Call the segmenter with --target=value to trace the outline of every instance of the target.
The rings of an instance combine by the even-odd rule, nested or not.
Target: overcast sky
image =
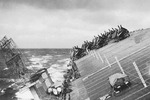
[[[131,31],[138,29],[145,28],[150,28],[150,0],[0,0],[0,38],[6,35],[12,38],[20,48],[71,48],[76,45],[81,45],[84,40],[92,40],[94,36],[104,32],[109,29],[114,28],[121,24],[123,26]]]

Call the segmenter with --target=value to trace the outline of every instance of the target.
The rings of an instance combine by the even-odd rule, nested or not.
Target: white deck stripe
[[[111,67],[111,65],[108,60],[106,56],[104,54],[104,57],[106,61],[107,62],[109,67]]]
[[[104,63],[103,59],[100,53],[98,53],[98,55],[100,59],[102,62],[103,63]]]
[[[115,57],[116,61],[117,62],[120,69],[123,74],[125,74],[125,73],[117,57]]]
[[[96,51],[95,50],[93,51],[95,56],[97,60],[99,59]]]
[[[133,62],[133,64],[139,76],[139,77],[141,80],[145,88],[147,87],[146,82],[145,84],[145,80],[144,80],[142,75],[135,62]]]

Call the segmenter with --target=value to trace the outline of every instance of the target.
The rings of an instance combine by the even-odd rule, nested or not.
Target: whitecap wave
[[[59,57],[63,55],[54,55]]]
[[[64,63],[60,65],[61,64],[54,64],[51,66],[50,67],[49,69],[48,67],[48,72],[49,72],[52,79],[55,84],[62,84],[64,80],[63,74],[64,76],[66,69],[67,71],[67,65],[69,61],[69,58],[65,58],[65,59],[58,60],[58,62],[64,62]]]
[[[42,56],[33,56],[28,59],[33,63],[39,62],[43,63],[47,63],[50,59],[52,59],[53,56],[46,54],[48,55]]]
[[[52,56],[48,54],[44,56],[37,56],[31,55],[33,56],[29,58],[30,63],[31,61],[31,66],[26,67],[30,69],[37,68],[38,69],[43,68],[44,64],[46,64],[51,60],[53,56]]]
[[[68,58],[63,59],[57,61],[61,63],[62,62],[67,62],[71,60]]]
[[[26,91],[20,91],[16,93],[16,98],[17,96],[18,100],[33,100],[34,98],[32,94],[29,89],[24,90]]]

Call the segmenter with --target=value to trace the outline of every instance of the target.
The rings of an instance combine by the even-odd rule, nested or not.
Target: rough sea
[[[35,71],[41,68],[48,68],[48,72],[49,72],[52,79],[55,84],[62,84],[63,80],[64,80],[63,76],[65,72],[67,69],[67,65],[69,61],[70,53],[71,49],[23,49],[22,52],[23,53],[23,57],[25,57],[25,63],[27,68]],[[31,94],[29,90],[25,90],[27,91],[21,92],[22,93],[17,92],[15,97],[17,97],[17,100],[33,100],[33,96]],[[3,98],[3,100],[7,100],[7,98]]]

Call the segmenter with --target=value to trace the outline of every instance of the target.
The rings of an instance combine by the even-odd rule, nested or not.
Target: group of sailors
[[[67,69],[68,77],[69,75],[72,82],[74,79],[78,79],[80,76],[80,74],[77,67],[76,63],[72,60],[70,60],[69,64],[67,65]]]
[[[72,91],[71,86],[71,82],[79,78],[80,76],[80,74],[77,67],[75,62],[71,60],[70,61],[67,66],[67,71],[65,75],[64,74],[64,79],[65,79],[63,83],[64,90],[63,94],[64,93],[63,97],[64,95],[64,100],[69,100],[70,100],[71,96],[70,98],[70,93]],[[67,99],[66,99],[66,95],[69,95],[69,98]]]
[[[118,25],[118,28],[114,28],[116,29],[112,28],[111,31],[109,28],[108,32],[104,31],[104,33],[97,36],[94,36],[94,39],[91,41],[84,41],[84,42],[81,47],[81,48],[77,46],[74,46],[72,50],[71,58],[73,61],[81,58],[89,53],[89,51],[96,49],[102,48],[104,46],[110,43],[117,42],[118,42],[130,36],[129,31],[125,28],[121,26],[123,25]]]

